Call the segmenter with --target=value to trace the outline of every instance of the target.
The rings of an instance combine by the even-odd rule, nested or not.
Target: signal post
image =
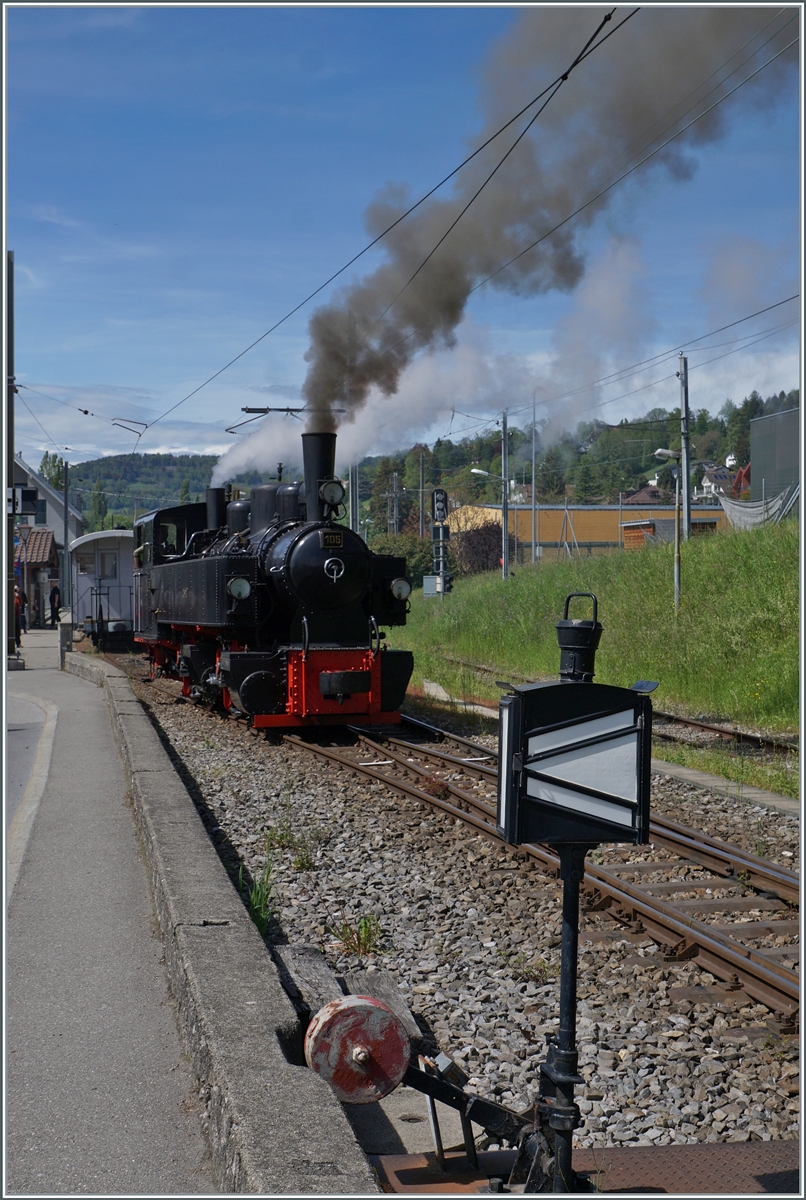
[[[446,571],[447,564],[447,544],[450,539],[450,529],[447,524],[448,512],[448,494],[443,488],[437,488],[432,493],[432,516],[434,523],[431,528],[433,557],[433,570],[436,586],[436,590],[444,600],[444,594],[452,592],[453,576]]]
[[[498,834],[512,845],[537,842],[557,848],[563,889],[559,1031],[547,1038],[547,1057],[540,1070],[535,1128],[522,1134],[509,1184],[523,1184],[525,1193],[545,1190],[547,1150],[543,1129],[553,1145],[553,1192],[580,1191],[572,1166],[572,1131],[582,1122],[573,1089],[585,1081],[579,1074],[575,1036],[579,910],[579,891],[587,852],[605,843],[647,844],[649,837],[652,705],[647,696],[658,684],[641,680],[629,689],[593,683],[595,653],[602,633],[595,596],[586,593],[569,595],[557,631],[561,651],[560,682],[517,686],[500,700]],[[593,620],[573,620],[568,617],[570,600],[582,594],[593,600]]]

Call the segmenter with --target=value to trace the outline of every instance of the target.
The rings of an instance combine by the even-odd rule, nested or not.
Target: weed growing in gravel
[[[382,935],[382,929],[378,917],[372,913],[361,916],[356,924],[351,924],[342,910],[341,917],[341,922],[336,928],[332,928],[328,931],[338,939],[338,943],[345,952],[360,957],[373,953],[378,950],[378,944]]]
[[[250,915],[262,937],[267,932],[272,915],[271,898],[271,880],[272,860],[267,856],[263,869],[253,883],[251,888],[247,889],[243,877],[243,864],[239,867],[238,886],[241,896],[248,899]]]
[[[297,843],[297,837],[290,818],[285,817],[269,828],[266,838],[266,849],[294,849]]]
[[[279,821],[270,827],[266,836],[266,847],[267,853],[272,850],[288,850],[293,852],[292,865],[295,871],[313,870],[315,862],[315,845],[324,838],[324,830],[317,826],[310,830],[300,832],[288,814]]]
[[[306,841],[297,847],[297,852],[292,860],[292,865],[295,871],[303,871],[312,870],[315,864],[314,851],[313,846]]]
[[[549,963],[541,958],[530,960],[529,955],[522,951],[515,955],[509,955],[500,951],[500,956],[515,978],[523,982],[533,982],[540,986],[544,985],[559,975],[558,966]]]

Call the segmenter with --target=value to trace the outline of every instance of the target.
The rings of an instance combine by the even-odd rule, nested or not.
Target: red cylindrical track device
[[[311,1020],[305,1039],[305,1055],[308,1066],[329,1083],[340,1101],[353,1104],[372,1103],[382,1098],[397,1087],[409,1065],[411,1054],[410,1039],[401,1021],[394,1012],[379,1000],[369,997],[349,995],[331,1002],[318,1011]]]

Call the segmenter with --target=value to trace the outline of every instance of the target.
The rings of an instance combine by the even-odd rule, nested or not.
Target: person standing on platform
[[[20,614],[20,619],[21,631],[27,633],[27,610],[28,600],[27,595],[20,587],[19,592],[21,605]]]
[[[58,621],[58,613],[61,597],[58,583],[54,583],[49,594],[50,610],[50,620],[51,628],[55,628]]]
[[[14,589],[14,622],[15,644],[17,649],[21,648],[22,603],[19,586],[15,584]]]

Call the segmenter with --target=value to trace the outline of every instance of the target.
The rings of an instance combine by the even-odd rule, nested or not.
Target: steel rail
[[[667,902],[657,899],[597,864],[586,862],[585,891],[593,894],[588,910],[608,910],[608,914],[635,927],[666,947],[672,959],[696,958],[700,966],[727,982],[730,989],[741,989],[749,996],[790,1017],[797,1013],[799,1000],[799,979],[796,973],[700,921],[683,915]],[[307,742],[295,735],[285,735],[284,741],[354,772],[369,777],[402,794],[421,802],[426,802],[469,826],[498,845],[511,849],[498,835],[495,826],[495,808],[490,803],[443,780],[436,781],[458,804],[377,769],[375,764],[362,764],[346,753]],[[555,876],[559,873],[559,857],[547,847],[525,843],[514,852],[519,857],[534,861]],[[395,764],[422,778],[430,775],[426,769],[406,760],[404,755],[361,735],[361,744],[376,754],[380,751]]]
[[[799,753],[799,744],[790,740],[774,738],[685,717],[655,709],[654,716],[659,721],[678,724],[691,728],[701,730],[740,744],[744,743],[762,749],[766,749],[781,753]],[[494,669],[475,665],[474,669],[486,674],[508,676],[520,683],[534,682],[518,674],[511,672],[500,672]],[[681,740],[672,734],[653,731],[653,735],[659,739],[680,742]],[[445,655],[445,660],[473,668],[473,664]],[[418,719],[404,715],[404,720],[413,721]],[[494,706],[490,705],[491,717],[495,714]]]
[[[650,823],[650,838],[652,842],[682,856],[687,855],[715,873],[735,877],[743,876],[748,884],[762,891],[770,891],[787,900],[799,902],[799,876],[786,868],[771,863],[738,847],[686,827],[666,817],[652,815]],[[497,769],[476,763],[467,764],[460,758],[444,754],[445,761],[452,767],[492,779],[497,779]],[[497,760],[498,752],[418,721],[417,727],[423,727]],[[442,755],[439,751],[427,750],[414,746],[413,750],[436,764]],[[390,739],[396,745],[406,745],[399,739]]]
[[[701,834],[662,816],[652,816],[650,823],[650,837],[653,842],[677,853],[684,851],[703,865],[715,871],[736,877],[744,876],[748,884],[760,890],[769,890],[785,900],[799,902],[799,876],[788,869],[766,861],[751,853],[713,837]]]
[[[664,722],[681,724],[687,727],[698,729],[717,735],[726,740],[731,740],[741,744],[743,742],[761,749],[768,749],[786,753],[799,751],[798,744],[790,741],[773,738],[736,729],[732,729],[710,723],[665,712],[656,709],[654,715],[655,719]],[[665,737],[671,740],[675,740],[672,735],[657,734],[653,732],[653,736]]]

